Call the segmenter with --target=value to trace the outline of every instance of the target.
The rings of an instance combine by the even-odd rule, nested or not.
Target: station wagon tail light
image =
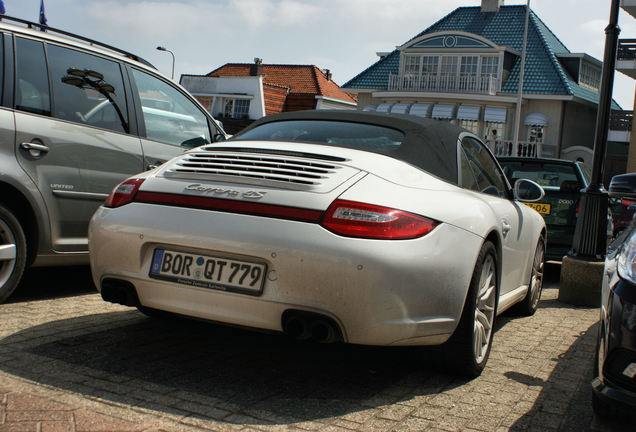
[[[144,179],[129,179],[119,184],[111,193],[105,202],[103,206],[111,208],[119,207],[132,202]]]
[[[439,223],[433,220],[411,213],[386,207],[343,200],[336,200],[328,208],[321,222],[322,226],[335,233],[343,236],[373,239],[414,239],[425,235],[434,229]]]

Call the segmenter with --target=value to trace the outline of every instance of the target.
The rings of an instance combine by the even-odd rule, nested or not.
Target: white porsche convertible
[[[474,135],[449,123],[407,116],[356,112],[305,111],[264,117],[228,141],[195,148],[153,170],[130,178],[118,186],[92,219],[89,232],[92,273],[104,300],[137,307],[148,314],[157,310],[229,324],[284,332],[297,339],[376,345],[445,345],[449,361],[461,375],[476,376],[483,370],[490,351],[496,315],[513,306],[523,315],[535,312],[541,292],[546,233],[543,217],[522,202],[541,200],[544,190],[534,182],[519,179],[512,189],[490,150]]]

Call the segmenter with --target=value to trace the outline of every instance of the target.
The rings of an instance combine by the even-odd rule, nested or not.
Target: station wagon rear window
[[[289,120],[262,124],[235,137],[236,140],[253,140],[276,141],[314,143],[381,153],[389,155],[400,147],[404,139],[404,133],[395,129],[376,125],[339,121],[309,120]]]
[[[536,182],[544,188],[560,188],[564,182],[579,182],[575,166],[573,165],[544,162],[524,161],[499,161],[512,185],[518,179],[523,178],[532,180]]]

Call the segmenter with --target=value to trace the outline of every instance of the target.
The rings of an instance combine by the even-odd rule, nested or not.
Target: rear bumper
[[[441,224],[426,236],[414,240],[387,241],[356,239],[340,237],[315,224],[183,208],[134,203],[115,209],[100,208],[93,218],[89,230],[92,272],[98,290],[104,278],[118,278],[132,282],[142,306],[230,324],[280,331],[282,314],[290,309],[319,313],[328,316],[338,323],[346,342],[373,345],[422,345],[443,343],[453,332],[459,320],[476,259],[483,239],[451,225]],[[269,269],[262,294],[258,297],[156,280],[148,277],[152,253],[156,247],[172,248],[203,254],[219,254],[232,258],[264,262]]]

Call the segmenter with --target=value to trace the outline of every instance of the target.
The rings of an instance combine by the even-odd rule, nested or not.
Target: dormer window
[[[404,86],[415,89],[445,91],[464,91],[478,93],[486,93],[492,91],[498,91],[499,61],[499,56],[457,55],[426,55],[404,54],[403,59],[403,68]]]
[[[584,53],[561,53],[557,57],[561,65],[567,72],[573,80],[583,87],[596,91],[599,89],[601,77],[602,62]]]
[[[579,84],[586,87],[596,90],[598,90],[600,84],[601,74],[601,68],[597,66],[587,62],[583,61],[581,65],[581,69],[579,79]]]
[[[401,52],[400,63],[400,74],[390,74],[388,89],[393,90],[403,90],[433,92],[453,92],[485,94],[495,94],[501,89],[502,71],[502,61],[507,50],[479,36],[467,33],[440,32],[432,34],[424,35],[399,48]]]

